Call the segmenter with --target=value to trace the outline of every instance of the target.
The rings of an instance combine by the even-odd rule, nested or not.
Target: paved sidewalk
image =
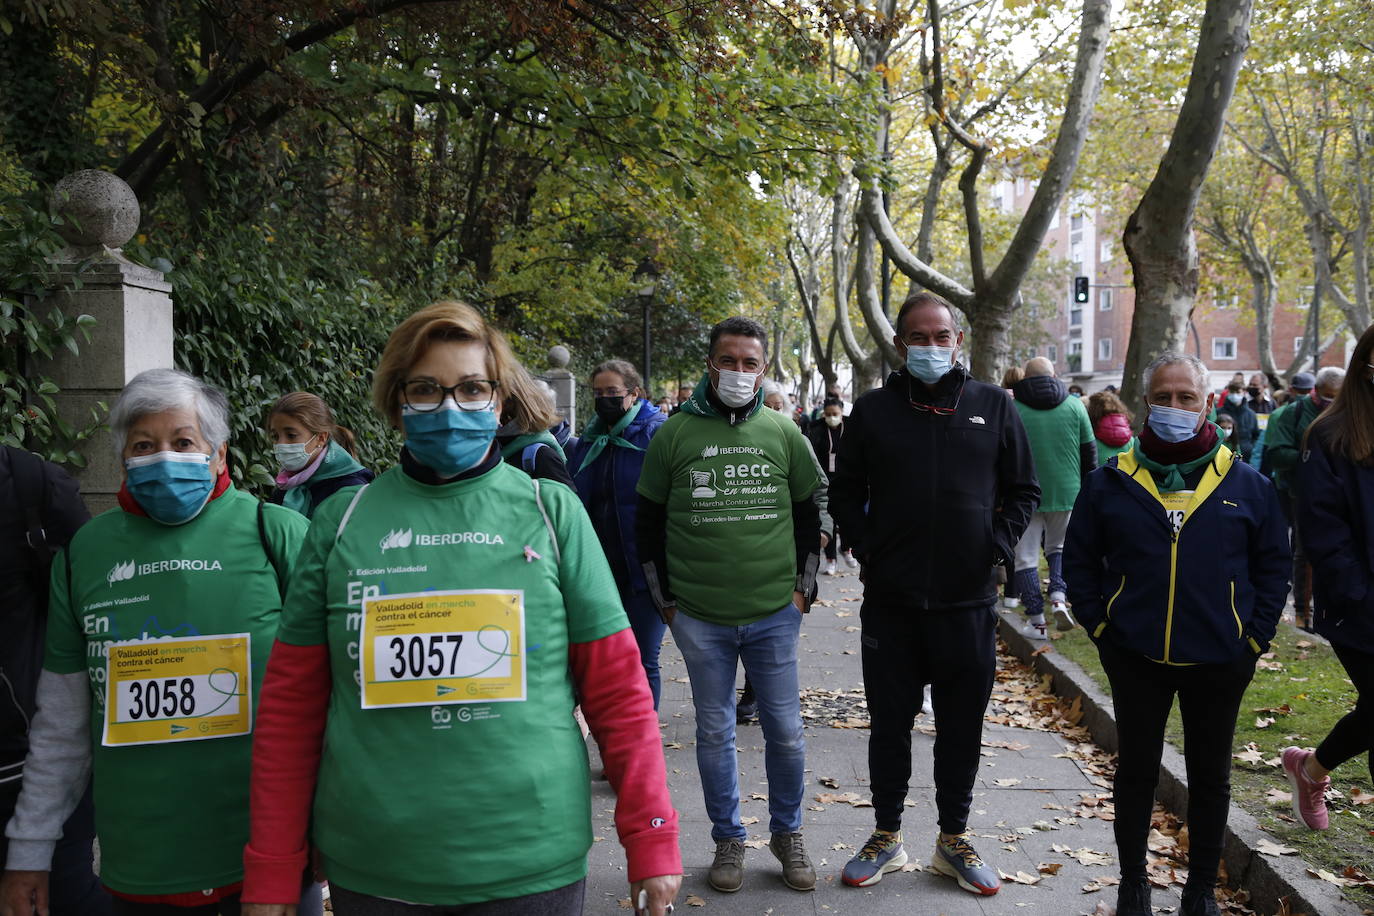
[[[1110,822],[1094,817],[1073,817],[1085,797],[1104,797],[1109,791],[1081,759],[1068,755],[1075,747],[1057,733],[990,723],[985,727],[983,767],[975,792],[971,825],[977,849],[992,867],[1041,879],[1031,887],[1006,881],[1000,893],[984,899],[959,889],[953,881],[927,871],[891,873],[870,889],[844,887],[839,871],[873,829],[873,809],[840,802],[819,803],[816,795],[853,793],[868,799],[867,729],[811,724],[807,728],[807,784],[804,835],[819,878],[815,893],[792,892],[781,883],[779,864],[765,847],[748,849],[744,887],[736,894],[718,894],[704,881],[713,850],[695,763],[693,714],[685,667],[670,638],[663,651],[664,687],[660,713],[671,789],[681,820],[681,839],[686,875],[678,903],[678,913],[761,914],[946,914],[952,916],[1030,912],[1068,916],[1092,913],[1098,902],[1115,905],[1115,887],[1085,894],[1083,886],[1117,874]],[[853,719],[868,718],[857,702],[862,686],[858,628],[861,587],[856,575],[847,573],[822,579],[821,598],[831,606],[817,606],[803,622],[801,665],[802,691],[856,692]],[[628,893],[622,849],[617,841],[612,816],[614,797],[606,782],[593,784],[594,834],[586,913],[614,913]],[[932,772],[930,722],[923,716],[913,737],[914,769],[903,834],[911,861],[928,864],[936,833]],[[738,737],[743,812],[752,840],[766,842],[768,821],[761,731],[757,725],[740,726]],[[1110,855],[1105,865],[1086,865],[1052,846],[1073,850]],[[1177,905],[1176,893],[1157,889],[1155,906]],[[1038,874],[1041,863],[1062,865],[1056,874]],[[999,680],[993,696],[1007,691]]]

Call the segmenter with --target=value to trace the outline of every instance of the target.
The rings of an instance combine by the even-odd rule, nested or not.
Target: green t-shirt
[[[763,409],[736,426],[721,418],[700,416],[684,411],[670,417],[649,444],[636,492],[667,507],[667,556],[669,584],[681,611],[699,619],[723,625],[746,625],[776,612],[790,603],[796,580],[796,555],[791,504],[809,497],[820,483],[817,463],[795,423],[774,411]]]
[[[1059,404],[1047,410],[1036,409],[1018,401],[1016,405],[1032,449],[1036,473],[1041,489],[1041,499],[1037,511],[1054,512],[1072,510],[1080,488],[1081,472],[1080,445],[1094,443],[1095,438],[1086,409],[1078,397],[1068,396]]]
[[[45,668],[60,674],[88,672],[92,697],[91,729],[96,827],[101,846],[101,881],[116,891],[140,895],[172,894],[220,887],[242,880],[242,851],[247,840],[251,735],[104,747],[102,743],[106,714],[107,657],[110,645],[136,640],[249,633],[253,708],[280,618],[281,601],[276,568],[288,576],[308,522],[296,512],[272,505],[262,506],[263,535],[277,562],[268,557],[258,525],[258,500],[232,487],[207,505],[200,515],[182,526],[169,526],[116,509],[102,514],[81,528],[70,543],[71,587],[69,592],[64,558],[53,563]]]
[[[568,645],[600,639],[629,627],[610,569],[579,498],[561,483],[539,480],[542,510],[530,477],[503,462],[481,476],[436,486],[422,484],[395,467],[361,491],[345,490],[319,508],[301,553],[279,638],[294,645],[329,645],[332,679],[323,754],[315,799],[313,834],[331,880],[360,893],[429,905],[463,904],[552,890],[584,878],[592,839],[588,764],[584,741],[572,714],[574,703]],[[386,596],[415,596],[417,605],[431,593],[482,591],[523,594],[523,645],[513,640],[507,646],[524,670],[523,699],[363,709],[360,645],[365,612],[382,620],[387,613],[365,605]],[[435,697],[454,694],[438,682]],[[474,682],[459,694],[472,695]]]

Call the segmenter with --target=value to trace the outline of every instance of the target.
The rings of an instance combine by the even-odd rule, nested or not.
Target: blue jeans
[[[743,626],[727,626],[704,622],[679,611],[670,625],[688,670],[696,715],[697,759],[707,813],[712,822],[713,840],[744,839],[747,835],[740,821],[738,763],[736,746],[735,681],[740,661],[757,695],[759,717],[765,741],[765,765],[769,789],[770,832],[791,833],[801,830],[801,807],[804,790],[804,740],[800,709],[797,651],[802,614],[791,604],[766,618]]]
[[[631,628],[639,650],[642,664],[651,690],[655,711],[659,708],[661,689],[660,665],[659,661],[662,642],[666,627],[648,591],[623,589],[619,594],[628,616]]]

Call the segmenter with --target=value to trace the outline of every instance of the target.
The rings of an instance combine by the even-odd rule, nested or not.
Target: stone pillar
[[[571,427],[576,428],[576,388],[574,374],[567,368],[571,358],[570,353],[566,347],[558,345],[551,348],[548,353],[548,367],[541,377],[553,388],[555,395],[555,407],[558,413],[569,422]]]
[[[41,361],[37,367],[61,388],[54,398],[60,417],[77,428],[89,426],[97,402],[111,406],[127,381],[145,369],[173,367],[173,317],[171,287],[160,271],[131,262],[119,250],[138,230],[140,207],[131,187],[115,175],[97,170],[82,170],[61,179],[53,190],[54,205],[67,222],[60,231],[69,245],[51,259],[59,288],[46,302],[72,318],[85,313],[96,319],[89,342],[81,341],[79,357],[61,347],[52,360]],[[122,469],[107,429],[102,428],[82,446],[87,467],[75,471],[89,509],[95,514],[113,506],[122,481]]]

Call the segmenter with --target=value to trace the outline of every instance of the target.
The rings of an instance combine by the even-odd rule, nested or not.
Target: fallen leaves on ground
[[[1256,849],[1259,853],[1273,857],[1275,857],[1298,854],[1298,850],[1266,839],[1259,840]]]
[[[838,803],[849,804],[854,807],[873,807],[870,799],[864,798],[854,792],[846,792],[841,794],[831,793],[823,793],[815,796],[815,800],[822,804],[834,804]]]
[[[1265,800],[1267,804],[1278,806],[1287,806],[1292,804],[1292,793],[1278,788],[1271,788],[1266,791]]]
[[[1253,766],[1277,767],[1281,765],[1281,758],[1277,756],[1266,758],[1261,748],[1254,742],[1245,744],[1244,749],[1232,755],[1234,759],[1243,763]]]
[[[1045,875],[1057,875],[1063,866],[1063,863],[1038,863],[1037,868],[1038,872]]]
[[[1073,858],[1085,866],[1106,866],[1112,864],[1113,858],[1110,854],[1104,853],[1085,847],[1074,849],[1070,846],[1059,844],[1053,844],[1051,848],[1053,852]]]
[[[1254,724],[1256,728],[1261,729],[1266,728],[1274,724],[1277,720],[1273,717],[1264,717],[1256,717]]]
[[[1024,885],[1033,885],[1038,884],[1041,880],[1041,876],[1037,875],[1032,875],[1023,871],[1018,871],[1015,873],[1009,873],[999,868],[998,875],[1002,880]]]
[[[1307,873],[1311,876],[1341,887],[1374,887],[1374,880],[1354,866],[1347,866],[1341,875],[1336,875],[1328,870],[1307,868]]]
[[[685,901],[688,906],[699,907],[703,907],[706,905],[706,901],[702,898],[696,895],[689,895],[685,899]]]
[[[1349,800],[1352,805],[1368,805],[1374,802],[1374,793],[1367,792],[1361,788],[1357,787],[1352,790]]]

